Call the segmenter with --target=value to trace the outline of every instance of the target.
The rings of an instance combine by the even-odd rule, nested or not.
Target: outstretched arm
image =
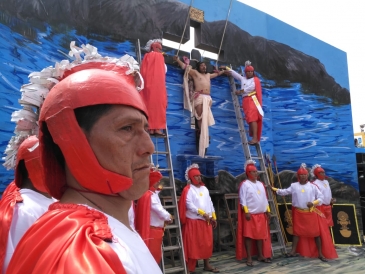
[[[241,81],[243,77],[243,76],[240,75],[240,74],[233,70],[228,70],[228,73],[234,78],[239,81]]]
[[[215,72],[211,74],[210,75],[210,79],[212,79],[221,75],[225,73],[225,71],[223,70]]]
[[[173,60],[177,62],[179,66],[183,69],[186,69],[187,65],[183,62],[180,60],[178,56],[175,56],[174,55]],[[195,74],[196,74],[196,70],[192,69],[189,70],[189,75],[192,76]]]
[[[288,187],[290,188],[284,189],[280,189],[273,187],[272,188],[273,191],[277,193],[277,194],[281,196],[285,196],[291,194],[292,194],[292,186]]]

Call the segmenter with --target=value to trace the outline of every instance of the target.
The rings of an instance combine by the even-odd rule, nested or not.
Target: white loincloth
[[[214,125],[215,121],[211,110],[212,100],[211,95],[201,94],[196,98],[194,99],[193,104],[194,115],[197,120],[202,120],[200,131],[199,152],[199,156],[204,157],[205,155],[205,149],[208,148],[209,144],[209,131],[208,127]],[[198,116],[195,110],[195,107],[202,104],[203,105],[202,112],[201,116]]]

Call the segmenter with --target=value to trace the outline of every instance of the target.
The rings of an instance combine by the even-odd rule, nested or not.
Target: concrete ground
[[[308,273],[312,274],[321,273],[329,273],[334,274],[339,273],[343,274],[360,273],[365,273],[365,247],[355,247],[351,248],[344,246],[337,249],[336,248],[339,258],[325,263],[317,259],[311,259],[302,257],[286,258],[280,254],[275,254],[271,264],[258,262],[254,260],[254,266],[252,267],[247,266],[245,259],[241,261],[235,260],[235,251],[225,251],[214,253],[211,259],[211,264],[219,269],[221,273],[258,273],[262,274],[266,273],[275,274],[303,274]],[[210,273],[203,270],[203,261],[201,260],[194,273]]]

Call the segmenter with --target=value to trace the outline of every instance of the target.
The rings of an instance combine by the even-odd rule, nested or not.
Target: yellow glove
[[[205,214],[205,211],[201,209],[198,209],[198,214],[202,216]]]
[[[321,202],[318,200],[316,200],[312,202],[314,204],[312,205],[316,205],[315,206],[319,204]]]

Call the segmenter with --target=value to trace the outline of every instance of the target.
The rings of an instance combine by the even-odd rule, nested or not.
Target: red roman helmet
[[[308,172],[306,168],[306,164],[304,163],[303,162],[297,172],[297,178],[299,182],[299,175],[308,175]]]
[[[152,188],[153,188],[155,184],[161,180],[163,176],[162,175],[155,166],[151,166],[150,171],[149,179],[150,183],[149,185],[151,189]]]
[[[148,41],[145,47],[145,50],[148,52],[152,51],[156,52],[160,52],[161,54],[162,50],[162,40],[160,39],[153,39]]]
[[[325,174],[320,174],[321,172],[325,173],[325,170],[320,166],[322,165],[316,164],[312,167],[311,171],[312,175],[319,179],[320,180],[325,180]]]
[[[201,176],[201,175],[198,164],[192,164],[191,166],[187,167],[185,174],[185,179],[188,181],[190,181],[194,184],[192,185],[196,185],[200,184],[203,185],[202,183],[197,181],[194,177],[195,176]]]
[[[247,160],[245,164],[245,167],[244,167],[247,178],[250,179],[256,180],[256,177],[253,177],[251,173],[249,172],[253,171],[257,171],[256,165],[255,167],[256,162],[252,160]]]
[[[37,136],[30,136],[22,142],[18,149],[16,160],[15,171],[15,183],[17,187],[21,188],[23,180],[21,171],[18,167],[20,161],[23,160],[28,173],[28,175],[34,187],[39,191],[43,192],[47,192],[45,185],[42,166],[41,166],[39,146],[39,142]]]

